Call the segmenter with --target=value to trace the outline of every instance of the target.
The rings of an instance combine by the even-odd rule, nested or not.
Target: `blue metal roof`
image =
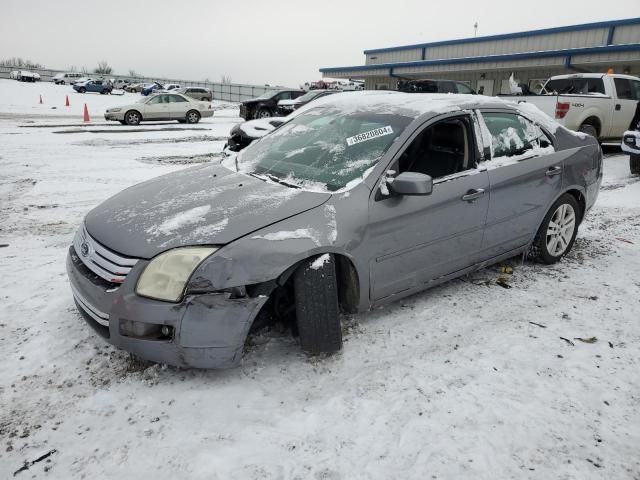
[[[475,37],[435,42],[376,49],[364,50],[365,54],[389,52],[420,48],[426,48],[440,46],[489,41],[527,37],[566,32],[586,30],[600,28],[608,28],[625,25],[640,24],[640,17],[633,18],[582,24],[567,26],[543,29],[520,32],[479,37]]]
[[[578,55],[581,54],[604,53],[635,51],[640,51],[640,43],[635,44],[613,45],[555,50],[492,55],[484,56],[468,57],[445,59],[426,60],[364,65],[340,67],[321,68],[319,72],[326,73],[348,71],[363,71],[380,69],[437,65],[475,63],[490,61],[522,60],[527,59]]]

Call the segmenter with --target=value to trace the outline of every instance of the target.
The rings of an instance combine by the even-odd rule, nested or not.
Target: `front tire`
[[[186,122],[192,124],[198,123],[200,121],[200,117],[201,117],[198,111],[194,110],[191,110],[187,112],[186,117]]]
[[[78,92],[83,94],[86,93],[86,88],[82,87],[78,90]]]
[[[259,110],[256,115],[256,119],[261,119],[270,118],[272,115],[271,111],[265,108],[263,108]]]
[[[125,123],[128,125],[139,125],[140,122],[142,118],[140,113],[139,112],[134,110],[130,110],[125,113]]]
[[[531,249],[534,257],[542,263],[551,264],[556,263],[570,251],[575,241],[582,212],[575,198],[569,194],[564,194],[554,203],[547,213],[536,235]]]
[[[336,271],[334,256],[330,254],[325,254],[308,260],[294,273],[294,290],[297,326],[302,350],[307,354],[316,355],[324,353],[333,353],[339,351],[342,346],[342,334],[340,324]]]
[[[636,174],[636,175],[640,174],[640,155],[635,154],[631,154],[633,155],[630,155],[630,170],[632,174]]]

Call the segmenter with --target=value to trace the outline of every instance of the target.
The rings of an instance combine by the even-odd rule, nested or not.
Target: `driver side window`
[[[468,117],[463,116],[442,121],[428,127],[419,134],[404,151],[400,157],[397,165],[398,173],[409,172],[425,173],[435,179],[457,173],[475,167],[475,157],[471,145],[470,123]]]

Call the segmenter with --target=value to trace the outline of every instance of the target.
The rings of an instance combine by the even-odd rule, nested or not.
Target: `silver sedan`
[[[142,121],[152,121],[175,120],[181,123],[198,123],[202,117],[212,117],[214,111],[211,103],[198,101],[185,95],[174,93],[161,93],[141,98],[137,103],[107,109],[104,115],[106,120],[112,120],[129,125],[137,125]]]
[[[220,164],[207,164],[162,176],[125,190],[90,211],[69,250],[67,268],[75,302],[89,325],[112,344],[150,360],[183,366],[222,367],[238,364],[248,332],[276,320],[293,325],[303,350],[311,354],[334,352],[342,347],[340,313],[355,313],[374,308],[523,252],[543,263],[558,262],[572,249],[581,221],[595,203],[602,177],[602,152],[595,138],[566,130],[534,107],[478,96],[353,92],[328,96],[299,109],[282,125]]]

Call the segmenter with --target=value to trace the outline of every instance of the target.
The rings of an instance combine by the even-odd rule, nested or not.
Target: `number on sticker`
[[[347,145],[350,146],[372,139],[377,138],[391,134],[393,134],[393,130],[391,126],[386,126],[372,130],[347,138],[346,141]]]

